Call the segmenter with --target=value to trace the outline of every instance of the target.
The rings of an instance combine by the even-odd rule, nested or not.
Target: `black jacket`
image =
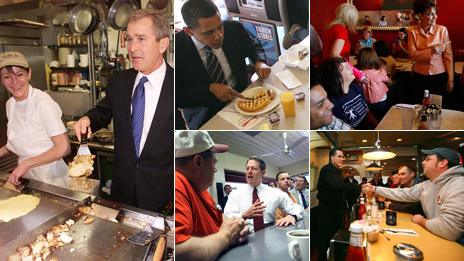
[[[317,197],[320,205],[325,205],[336,206],[345,209],[347,208],[347,204],[346,200],[347,198],[346,194],[353,194],[360,195],[360,188],[357,184],[347,183],[344,182],[342,177],[341,170],[337,168],[330,162],[321,169],[317,186],[318,190]]]
[[[205,118],[204,123],[222,109],[227,103],[220,102],[209,90],[209,86],[212,82],[196,48],[190,36],[183,31],[176,33],[175,37],[176,85],[176,108],[205,107],[209,108]],[[243,91],[250,83],[246,67],[245,58],[249,57],[254,64],[257,60],[265,61],[265,56],[264,51],[258,42],[250,37],[240,22],[232,21],[223,21],[224,35],[224,39],[222,48],[237,82],[236,90],[239,92]]]
[[[173,69],[167,64],[166,73],[156,110],[144,147],[139,158],[137,159],[133,139],[133,130],[131,124],[131,97],[137,72],[133,69],[118,72],[111,76],[106,93],[106,97],[99,102],[95,108],[85,114],[91,119],[91,129],[95,131],[107,126],[113,118],[114,130],[115,164],[111,188],[111,199],[116,201],[145,209],[159,212],[163,210],[165,206],[173,201],[173,153],[173,137],[174,117],[173,113],[174,77]]]

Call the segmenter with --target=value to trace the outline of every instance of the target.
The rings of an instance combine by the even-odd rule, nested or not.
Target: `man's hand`
[[[264,211],[266,207],[263,201],[259,201],[257,200],[251,207],[242,214],[242,218],[245,219],[254,218],[252,217],[262,216]]]
[[[264,79],[268,78],[271,72],[271,68],[265,63],[262,61],[257,61],[255,64],[255,69],[256,73],[260,79]]]
[[[224,84],[216,83],[211,83],[209,87],[209,91],[218,99],[223,102],[228,102],[232,100],[237,96],[241,94],[228,86]]]
[[[390,201],[385,201],[385,208],[389,209],[389,207],[392,202]]]
[[[75,134],[78,140],[81,141],[81,134],[87,134],[87,137],[90,138],[92,131],[90,127],[90,122],[91,124],[89,117],[85,116],[83,117],[82,117],[75,123],[73,127],[75,132]]]
[[[375,187],[368,183],[367,183],[362,186],[362,193],[368,195],[366,196],[371,197],[372,193],[373,195],[375,191]]]
[[[246,226],[245,221],[241,218],[228,218],[224,216],[223,221],[219,230],[220,232],[224,234],[226,240],[228,240],[230,246],[234,245],[240,242],[239,240],[243,237],[246,237],[248,233],[243,231]]]
[[[282,227],[290,225],[295,225],[296,220],[294,219],[296,218],[291,215],[287,215],[286,217],[276,220],[275,223],[276,226],[282,226]]]
[[[18,165],[13,171],[8,178],[8,181],[13,184],[15,185],[19,185],[21,184],[20,179],[23,176],[27,173],[30,168],[31,167],[27,164],[27,160],[19,163]]]
[[[435,54],[442,55],[442,54],[445,50],[445,45],[443,44],[436,44],[438,45],[434,45],[432,48],[432,52]]]
[[[411,216],[411,221],[412,221],[417,224],[425,228],[426,220],[422,215],[418,214]]]
[[[240,232],[240,237],[238,241],[238,243],[242,243],[248,240],[248,236],[250,233],[249,227],[246,224]]]

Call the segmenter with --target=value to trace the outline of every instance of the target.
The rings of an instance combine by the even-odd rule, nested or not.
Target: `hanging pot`
[[[70,16],[69,27],[71,31],[76,34],[85,35],[91,33],[96,29],[99,22],[99,15],[97,10],[93,7],[87,4],[77,4],[71,11],[69,15]]]
[[[113,28],[117,30],[125,30],[127,26],[128,22],[128,20],[132,12],[135,8],[131,0],[116,0],[112,5],[109,11],[108,16],[108,24]]]

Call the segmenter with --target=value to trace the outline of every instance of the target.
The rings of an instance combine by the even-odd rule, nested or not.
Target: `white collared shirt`
[[[265,224],[275,221],[274,217],[277,208],[281,208],[287,213],[291,215],[296,215],[299,220],[302,216],[303,209],[300,205],[293,203],[288,195],[279,189],[270,187],[261,183],[257,188],[260,201],[263,201],[266,207],[263,216]],[[247,185],[231,192],[224,210],[224,215],[231,217],[241,217],[244,212],[252,206],[252,195],[254,187]]]
[[[212,48],[212,52],[217,58],[220,64],[227,82],[228,86],[232,88],[235,88],[236,84],[236,80],[233,74],[232,70],[230,66],[223,50],[222,47],[217,49]],[[192,36],[191,37],[191,38],[196,47],[199,54],[205,67],[207,69],[206,53],[204,49],[205,45]]]
[[[148,75],[144,75],[140,72],[137,74],[133,88],[132,95],[134,94],[135,88],[138,84],[143,76],[146,76],[148,80],[144,85],[145,89],[145,103],[144,120],[142,133],[140,145],[140,153],[143,150],[154,116],[160,96],[161,91],[165,76],[166,70],[166,64],[163,59],[162,65],[157,69]],[[131,114],[132,112],[132,105],[131,107]]]

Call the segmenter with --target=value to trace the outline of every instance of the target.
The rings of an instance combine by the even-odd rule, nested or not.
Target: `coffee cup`
[[[287,238],[289,242],[288,245],[288,251],[291,258],[296,261],[304,261],[309,260],[309,230],[305,229],[300,229],[298,230],[294,230],[287,232]]]

